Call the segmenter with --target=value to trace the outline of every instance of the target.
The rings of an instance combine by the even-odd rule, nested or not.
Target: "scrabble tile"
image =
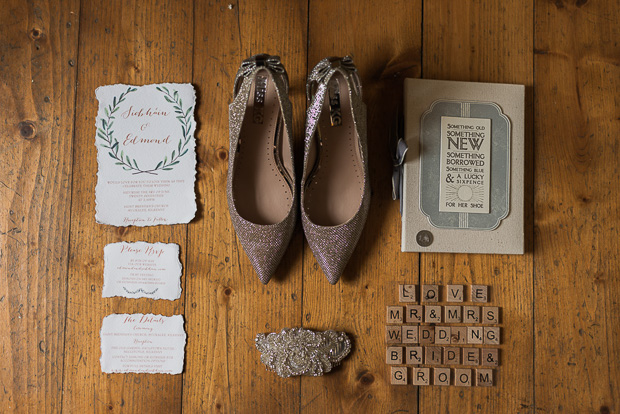
[[[494,348],[482,348],[481,353],[481,366],[499,366],[499,350]]]
[[[482,323],[485,324],[498,324],[499,322],[499,308],[497,307],[482,307]]]
[[[406,315],[405,319],[407,323],[418,323],[423,322],[423,316],[424,314],[423,305],[406,305]]]
[[[416,385],[425,386],[430,384],[430,368],[413,368],[413,382],[412,380],[413,385]]]
[[[439,289],[438,285],[422,285],[422,294],[421,301],[424,302],[438,302],[439,300]]]
[[[441,323],[441,313],[442,307],[438,305],[427,305],[424,307],[425,321],[427,323]]]
[[[420,326],[419,331],[419,340],[420,344],[433,344],[435,335],[434,326]]]
[[[476,386],[484,386],[489,387],[493,385],[493,370],[491,369],[484,369],[480,368],[475,370],[476,374],[475,373],[476,381]]]
[[[480,365],[480,349],[478,348],[463,348],[463,365]]]
[[[407,367],[390,367],[391,374],[390,375],[390,383],[393,385],[407,385]]]
[[[463,323],[480,323],[480,307],[478,306],[463,306]]]
[[[392,323],[403,323],[403,321],[404,311],[402,306],[387,306],[387,323],[391,324]]]
[[[433,385],[448,386],[450,385],[451,373],[451,372],[450,368],[434,368],[433,371]]]
[[[386,352],[386,363],[389,364],[402,364],[403,354],[403,348],[401,347],[387,347]]]
[[[461,347],[444,347],[443,350],[444,354],[443,359],[445,365],[461,365]]]
[[[471,285],[471,302],[481,303],[485,303],[488,302],[488,286],[484,285]]]
[[[435,329],[435,344],[440,344],[444,345],[446,344],[450,344],[451,338],[451,329],[450,327],[442,326],[436,326]]]
[[[462,285],[447,285],[446,292],[446,296],[447,302],[463,302],[464,298],[464,286]]]
[[[466,344],[467,342],[467,327],[451,327],[451,344]]]
[[[432,346],[430,347],[425,347],[424,352],[425,360],[424,358],[424,363],[428,365],[440,365],[442,362],[442,347],[436,347]]]
[[[500,328],[498,327],[484,327],[484,343],[486,344],[495,345],[500,344]]]
[[[399,302],[416,302],[416,285],[399,285]]]
[[[398,325],[399,326],[386,326],[386,343],[391,344],[397,343],[401,343],[402,341],[402,326]]]
[[[467,343],[470,344],[482,344],[483,342],[484,336],[483,329],[482,327],[468,326],[467,329]]]
[[[459,386],[471,386],[472,382],[472,370],[470,369],[454,369],[454,385]]]
[[[402,327],[402,342],[406,344],[417,343],[419,343],[419,327],[417,326],[411,326],[405,325],[403,326]]]
[[[462,306],[458,305],[445,305],[444,308],[444,319],[445,323],[461,323],[462,319]]]
[[[419,346],[413,347],[405,347],[405,364],[410,365],[423,364],[423,347]]]

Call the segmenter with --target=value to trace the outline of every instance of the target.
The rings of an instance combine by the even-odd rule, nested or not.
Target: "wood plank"
[[[177,412],[181,410],[182,376],[158,374],[102,374],[100,366],[100,343],[99,332],[103,317],[112,313],[151,313],[169,315],[183,313],[184,299],[174,301],[141,299],[102,298],[103,266],[103,248],[108,243],[122,241],[174,242],[181,246],[181,261],[185,263],[187,225],[140,228],[132,227],[120,228],[97,224],[94,219],[95,207],[94,191],[96,180],[95,120],[98,106],[94,91],[100,85],[119,83],[142,84],[161,82],[190,82],[192,73],[193,5],[191,1],[147,1],[139,4],[117,0],[113,1],[84,2],[80,20],[81,29],[79,43],[77,106],[76,134],[74,174],[76,178],[73,183],[68,308],[63,410],[67,412]]]
[[[536,151],[535,224],[536,370],[536,409],[542,412],[617,412],[620,408],[620,300],[618,223],[620,215],[618,148],[620,77],[620,25],[620,11],[617,2],[559,1],[552,2],[536,1],[535,64],[536,84],[535,117]]]
[[[398,284],[418,284],[418,255],[400,253],[400,217],[397,203],[391,200],[391,168],[387,134],[395,119],[397,105],[402,101],[402,82],[404,77],[420,76],[421,16],[421,1],[385,0],[379,5],[350,0],[346,1],[312,0],[309,4],[309,26],[308,72],[323,57],[352,54],[362,80],[364,99],[368,107],[368,129],[372,199],[368,221],[356,250],[339,283],[333,286],[328,283],[307,245],[304,250],[303,325],[309,329],[332,329],[348,332],[354,343],[353,351],[337,371],[320,378],[302,378],[302,411],[311,413],[322,410],[350,412],[391,412],[397,410],[410,410],[416,406],[417,391],[415,387],[395,387],[390,385],[389,368],[384,362],[385,347],[382,336],[386,306],[398,304]]]
[[[533,387],[532,286],[532,254],[530,246],[524,256],[444,254],[423,254],[421,260],[421,283],[481,285],[489,285],[491,292],[489,305],[503,307],[502,326],[506,327],[503,340],[502,365],[497,369],[494,387],[471,388],[464,392],[456,387],[432,387],[420,393],[420,412],[519,412],[530,411],[534,401]],[[424,3],[424,18],[423,73],[425,78],[468,81],[497,82],[525,84],[529,89],[526,95],[526,125],[531,125],[531,90],[533,79],[533,2],[496,2],[488,1],[458,2],[441,1]],[[531,188],[531,129],[526,131],[526,188]],[[526,200],[526,223],[531,213],[531,201]]]
[[[236,237],[229,215],[225,192],[228,161],[228,104],[232,99],[233,84],[236,72],[243,59],[258,53],[279,54],[290,78],[294,137],[302,137],[305,105],[305,89],[307,6],[306,1],[232,1],[196,2],[196,15],[194,65],[194,83],[200,87],[198,111],[198,152],[199,162],[197,188],[202,217],[190,224],[188,258],[187,359],[183,403],[186,412],[294,412],[299,410],[299,378],[283,379],[266,370],[254,345],[255,336],[261,332],[274,332],[286,327],[299,326],[301,322],[302,248],[302,233],[298,229],[273,279],[265,286],[261,284]],[[301,147],[298,141],[297,156]]]
[[[3,3],[0,12],[0,154],[0,327],[0,385],[0,412],[59,412],[62,404],[62,380],[67,281],[68,249],[72,170],[72,148],[76,70],[72,63],[77,60],[79,1],[72,0],[65,2],[12,0]]]

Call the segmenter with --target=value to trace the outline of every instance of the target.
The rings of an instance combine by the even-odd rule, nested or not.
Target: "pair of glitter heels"
[[[298,192],[294,163],[292,137],[292,109],[288,94],[288,76],[278,56],[257,55],[243,61],[235,79],[233,100],[229,108],[230,140],[227,194],[230,216],[237,235],[260,280],[265,284],[270,280],[283,256],[292,236],[297,217],[298,205]],[[361,86],[355,65],[349,56],[341,58],[327,58],[318,63],[312,71],[307,82],[308,109],[307,113],[301,191],[301,217],[305,235],[317,261],[331,284],[338,281],[357,244],[366,221],[370,202],[366,122],[366,107],[362,100]]]

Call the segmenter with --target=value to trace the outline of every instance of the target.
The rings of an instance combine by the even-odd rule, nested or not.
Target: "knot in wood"
[[[19,132],[22,138],[27,139],[33,139],[36,135],[36,127],[33,121],[23,121],[18,124],[18,126]]]

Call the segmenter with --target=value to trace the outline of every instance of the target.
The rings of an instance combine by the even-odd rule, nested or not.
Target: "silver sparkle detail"
[[[292,329],[285,328],[280,333],[258,334],[255,339],[256,347],[261,353],[261,362],[278,375],[284,378],[301,375],[314,376],[321,376],[325,373],[329,372],[341,362],[349,353],[351,349],[351,342],[345,332],[325,331],[313,331],[297,327]]]

